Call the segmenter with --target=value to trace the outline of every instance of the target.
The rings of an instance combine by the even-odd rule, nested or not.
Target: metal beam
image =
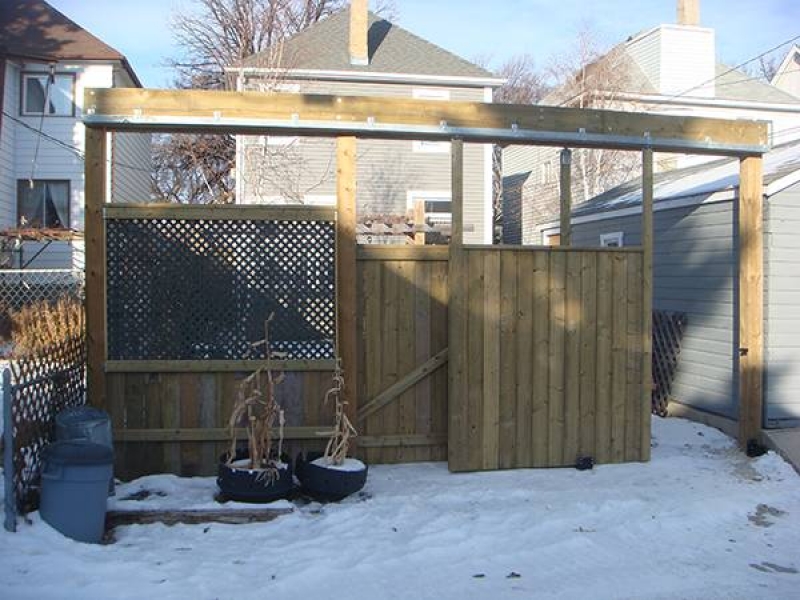
[[[373,139],[461,140],[479,143],[502,143],[638,150],[651,148],[655,151],[741,156],[760,155],[770,148],[767,122],[658,115],[641,113],[555,107],[431,101],[414,99],[190,90],[150,90],[131,88],[91,89],[86,91],[84,123],[89,127],[105,127],[110,130],[153,132],[209,132],[245,134],[270,134],[327,137],[347,135]]]

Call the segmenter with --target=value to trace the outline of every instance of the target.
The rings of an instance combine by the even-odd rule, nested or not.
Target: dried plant
[[[333,379],[333,386],[326,392],[324,400],[326,404],[332,398],[335,406],[335,417],[334,426],[325,449],[324,458],[327,464],[342,465],[347,456],[350,440],[357,436],[357,432],[344,411],[347,403],[343,398],[344,380],[341,360],[337,358]]]
[[[84,312],[82,304],[77,299],[65,296],[54,303],[43,301],[31,305],[11,313],[13,350],[12,358],[20,358],[38,354],[69,339],[80,336],[84,334]]]
[[[273,428],[277,420],[279,425],[278,458],[282,452],[284,419],[284,412],[277,403],[275,397],[275,386],[282,382],[283,376],[274,377],[270,366],[269,323],[275,318],[273,313],[265,322],[265,339],[253,344],[254,348],[261,345],[266,345],[267,366],[260,368],[243,380],[239,387],[235,404],[229,422],[229,428],[232,440],[227,464],[231,465],[236,455],[237,437],[237,429],[243,422],[247,433],[249,453],[249,469],[263,469],[265,478],[271,482],[277,478],[278,472],[270,455],[273,442]]]

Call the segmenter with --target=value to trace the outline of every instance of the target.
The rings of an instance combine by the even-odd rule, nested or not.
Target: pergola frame
[[[88,89],[85,96],[86,154],[86,244],[89,399],[95,405],[105,404],[105,247],[103,215],[106,192],[106,133],[112,131],[296,135],[311,137],[334,137],[338,138],[337,235],[355,240],[356,138],[440,141],[452,141],[452,199],[453,233],[450,249],[452,282],[463,281],[467,274],[457,272],[463,247],[463,143],[468,142],[642,151],[643,162],[643,239],[645,308],[649,311],[652,304],[653,216],[653,152],[669,152],[734,156],[740,158],[739,231],[739,283],[738,306],[740,358],[739,369],[739,437],[742,445],[760,436],[763,396],[763,206],[762,155],[770,148],[767,122],[671,116],[583,109],[381,98],[239,92],[124,89]],[[338,334],[340,353],[345,371],[356,369],[356,279],[342,274],[356,272],[355,244],[346,244],[337,252]],[[562,155],[562,239],[569,242],[569,156]],[[649,380],[652,333],[649,318],[644,330],[645,381]],[[353,389],[347,395],[353,415],[359,407]]]

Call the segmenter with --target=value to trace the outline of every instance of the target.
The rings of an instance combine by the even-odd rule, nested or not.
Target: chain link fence
[[[0,269],[0,306],[4,311],[17,310],[23,307],[44,300],[52,302],[65,295],[72,296],[82,300],[84,289],[84,271],[67,269]]]

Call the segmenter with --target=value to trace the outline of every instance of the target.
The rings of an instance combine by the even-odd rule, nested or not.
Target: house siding
[[[0,204],[0,228],[5,229],[13,227],[15,223],[16,213],[16,199],[15,162],[14,153],[17,126],[12,120],[4,116],[0,136],[0,198],[4,199]],[[17,117],[19,113],[19,71],[13,63],[6,62],[5,80],[4,84],[2,110],[7,114]]]
[[[291,202],[309,201],[320,197],[334,199],[336,191],[336,166],[335,139],[299,138],[283,149],[267,144],[265,139],[252,136],[238,136],[236,153],[240,155],[237,192],[241,203],[271,202],[281,198]],[[442,192],[450,196],[450,152],[414,152],[412,141],[360,140],[358,146],[357,194],[360,215],[404,215],[408,212],[409,192]],[[490,239],[491,223],[486,222],[485,211],[486,203],[491,201],[491,189],[486,184],[487,171],[484,144],[466,144],[464,162],[465,186],[464,209],[466,243],[482,243]],[[412,98],[415,89],[447,90],[452,101],[484,101],[484,88],[456,87],[347,82],[285,80],[281,84],[297,84],[299,93]],[[257,81],[249,79],[244,89],[257,89]]]
[[[767,368],[765,377],[766,393],[766,426],[800,426],[800,330],[800,240],[797,233],[800,228],[800,183],[772,196],[766,203],[765,222],[765,349]]]
[[[736,418],[738,413],[737,387],[733,376],[738,370],[736,321],[734,295],[736,281],[735,243],[737,238],[731,201],[659,211],[654,214],[654,309],[681,312],[687,314],[687,326],[683,337],[679,366],[673,389],[673,398],[692,407],[729,418]],[[635,246],[641,244],[641,215],[635,215],[573,225],[573,244],[577,246],[598,246],[601,234],[623,231],[625,246]]]
[[[113,133],[112,140],[111,161],[112,159],[111,196],[111,202],[145,202],[151,197],[151,188],[152,147],[150,134],[132,133]]]
[[[66,180],[70,181],[70,228],[83,230],[84,214],[84,162],[81,156],[84,150],[84,127],[81,121],[84,89],[92,87],[107,88],[113,86],[113,65],[93,65],[74,66],[70,62],[70,66],[62,64],[56,65],[56,73],[75,73],[75,116],[48,116],[43,119],[37,116],[20,116],[18,107],[12,114],[32,129],[14,123],[14,192],[9,198],[16,224],[16,188],[18,180],[37,179]],[[28,266],[32,268],[83,268],[83,252],[79,249],[73,253],[72,243],[54,242],[45,248],[41,254]],[[41,65],[25,65],[11,77],[16,88],[15,97],[19,100],[21,71],[28,72],[42,71]],[[32,257],[42,248],[41,244],[25,242],[23,255]],[[75,148],[74,152],[44,137],[40,139],[36,131],[41,127],[43,133]]]

